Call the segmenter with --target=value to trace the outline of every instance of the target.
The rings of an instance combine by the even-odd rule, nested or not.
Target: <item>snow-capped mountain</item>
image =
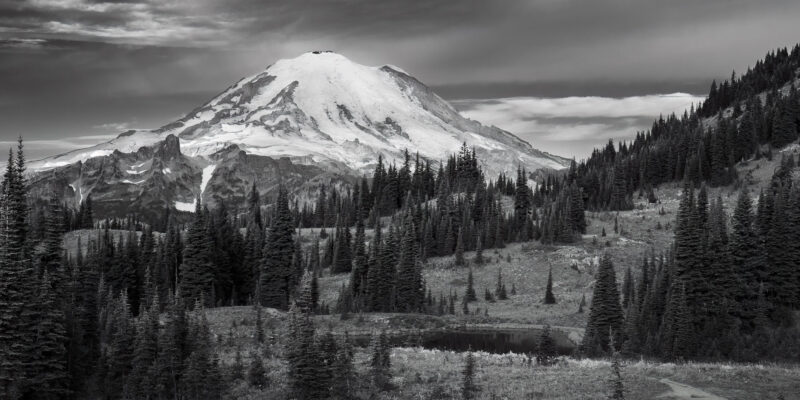
[[[241,80],[205,104],[178,120],[158,129],[128,131],[105,143],[31,163],[31,169],[39,173],[38,183],[50,181],[48,177],[59,176],[72,192],[64,193],[79,201],[91,192],[95,203],[114,185],[127,185],[126,191],[112,190],[115,204],[136,200],[123,195],[158,190],[169,192],[157,200],[187,211],[191,209],[196,198],[216,197],[221,174],[234,172],[238,167],[229,164],[264,157],[272,160],[285,159],[282,166],[301,170],[303,179],[335,175],[342,179],[370,173],[380,154],[389,162],[401,162],[404,148],[431,160],[440,160],[457,151],[463,142],[475,149],[488,176],[493,177],[503,171],[511,171],[521,164],[531,170],[543,168],[560,169],[568,165],[568,160],[539,151],[511,133],[464,118],[449,104],[412,76],[393,66],[370,67],[355,63],[341,55],[330,52],[310,52],[293,59],[281,60],[256,75]],[[245,188],[229,190],[239,196],[256,177],[238,176]],[[156,149],[171,148],[172,161],[161,160]],[[116,165],[112,171],[105,170],[112,164]],[[173,185],[169,190],[158,185]],[[181,165],[164,167],[171,162]]]

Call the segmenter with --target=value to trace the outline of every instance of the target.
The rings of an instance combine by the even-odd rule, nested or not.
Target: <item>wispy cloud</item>
[[[681,113],[692,105],[703,101],[702,97],[681,93],[674,94],[635,96],[621,98],[595,97],[540,98],[534,97],[524,97],[478,100],[460,100],[452,102],[466,117],[505,129],[531,142],[534,146],[563,156],[580,158],[588,155],[594,146],[604,143],[609,139],[622,140],[632,138],[636,132],[648,129],[655,117],[672,113]]]
[[[122,132],[130,129],[131,125],[126,122],[113,122],[109,123],[105,123],[98,125],[93,126],[95,129],[103,131]],[[86,138],[95,138],[107,136],[108,135],[93,135],[89,136],[80,136]]]

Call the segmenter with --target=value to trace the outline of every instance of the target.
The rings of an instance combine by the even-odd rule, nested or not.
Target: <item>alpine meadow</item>
[[[613,399],[800,400],[800,47],[797,27],[800,5],[781,0],[755,4],[741,0],[656,2],[511,0],[507,2],[451,1],[212,1],[0,0],[0,144],[9,148],[0,186],[0,400],[124,400]]]

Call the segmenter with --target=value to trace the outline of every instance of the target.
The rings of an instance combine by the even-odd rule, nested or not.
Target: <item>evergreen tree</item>
[[[609,255],[605,254],[601,261],[594,289],[588,322],[581,346],[581,351],[589,356],[607,354],[611,349],[611,343],[621,343],[623,319],[622,309],[615,275],[614,266]]]
[[[552,288],[552,268],[551,268],[548,273],[548,279],[547,281],[545,295],[544,300],[544,304],[556,304],[556,300],[553,293]]]
[[[497,283],[496,285],[495,294],[498,300],[507,300],[508,298],[505,285],[502,280],[502,269],[498,269]]]
[[[484,257],[483,256],[483,250],[482,241],[479,236],[477,239],[476,246],[476,254],[474,260],[475,264],[480,265],[482,265],[485,261]]]
[[[555,343],[551,335],[551,329],[550,325],[545,325],[540,336],[537,351],[537,363],[544,366],[552,365],[555,361],[557,354]]]
[[[455,265],[459,266],[463,266],[465,264],[464,255],[464,240],[463,233],[461,229],[459,229],[456,245],[455,252]]]
[[[293,218],[288,206],[288,195],[285,187],[280,186],[269,236],[264,247],[259,280],[260,288],[260,300],[263,306],[272,307],[284,310],[288,309],[290,289],[290,283],[292,279],[292,261],[295,248],[293,234],[294,236]]]
[[[194,220],[186,234],[186,243],[183,253],[183,262],[180,267],[180,286],[181,292],[188,304],[192,304],[201,299],[204,305],[211,305],[212,298],[211,294],[215,271],[215,266],[213,262],[212,245],[206,229],[206,211],[197,203]]]
[[[734,295],[734,299],[738,304],[746,306],[737,308],[737,313],[747,321],[752,321],[753,315],[748,316],[745,310],[755,299],[759,283],[765,279],[758,235],[755,229],[751,198],[744,189],[739,195],[732,217],[732,229],[730,239],[730,250],[731,262],[735,269],[735,274],[741,281],[740,289]]]
[[[632,272],[629,266],[626,271],[622,286],[622,304],[623,308],[627,309],[631,301],[634,294],[634,286]]]
[[[357,378],[354,366],[354,348],[346,331],[341,345],[339,346],[333,368],[334,373],[332,381],[333,385],[331,389],[331,398],[338,400],[347,400],[353,398],[356,391],[357,383]]]
[[[400,252],[400,256],[398,264],[398,274],[396,288],[396,294],[397,310],[404,312],[412,312],[421,311],[423,307],[424,293],[424,289],[420,267],[417,260],[416,233],[411,216],[409,214],[406,218]]]
[[[686,286],[686,301],[692,309],[700,306],[707,299],[709,288],[704,276],[703,251],[701,232],[704,217],[698,212],[699,208],[695,206],[693,190],[689,183],[687,183],[682,195],[677,218],[675,234],[675,267],[676,279],[680,280]]]
[[[12,398],[21,396],[28,390],[30,374],[35,373],[29,367],[34,362],[35,348],[34,340],[37,336],[38,305],[36,303],[38,287],[29,257],[28,228],[28,206],[25,180],[24,176],[25,164],[21,139],[16,160],[13,152],[9,149],[9,156],[0,192],[0,262],[0,394]]]
[[[464,368],[462,372],[462,398],[466,400],[471,399],[475,399],[479,391],[479,388],[475,382],[475,377],[476,371],[475,360],[472,352],[470,350],[466,355]]]
[[[391,348],[388,337],[385,331],[382,331],[373,341],[371,363],[371,371],[373,383],[378,390],[384,390],[388,389],[389,383],[391,376]]]
[[[27,368],[35,374],[31,382],[33,390],[36,394],[36,398],[64,398],[69,392],[69,386],[67,370],[67,352],[68,338],[65,326],[65,317],[63,312],[59,307],[47,273],[45,273],[42,280],[39,295],[41,309],[36,330],[34,363]]]
[[[268,384],[267,374],[260,355],[253,351],[250,355],[251,361],[247,373],[247,382],[253,387],[260,389],[264,389]]]
[[[474,287],[474,282],[472,268],[469,268],[468,273],[467,286],[464,297],[464,302],[465,304],[473,301],[477,301],[476,293]]]

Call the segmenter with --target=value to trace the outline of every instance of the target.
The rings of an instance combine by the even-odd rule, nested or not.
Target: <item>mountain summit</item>
[[[148,157],[161,159],[167,153],[171,163],[194,165],[212,175],[186,187],[196,186],[194,196],[202,196],[201,183],[213,182],[214,169],[207,168],[218,164],[232,152],[241,151],[250,156],[268,157],[274,160],[285,158],[293,165],[310,167],[348,176],[357,176],[371,172],[381,154],[387,162],[401,162],[404,149],[431,160],[440,160],[457,151],[463,142],[474,148],[488,176],[493,177],[504,171],[512,171],[520,164],[531,170],[543,168],[560,169],[568,165],[568,160],[535,149],[527,142],[506,131],[464,118],[449,104],[412,76],[393,66],[370,67],[355,63],[340,54],[329,52],[309,52],[292,59],[280,60],[262,72],[241,80],[184,117],[158,129],[128,131],[105,143],[34,162],[31,167],[34,171],[59,170],[78,164],[98,164],[95,158],[147,153]],[[150,172],[152,160],[137,160],[135,169],[125,164],[119,180],[142,186]],[[68,182],[74,191],[87,194],[99,187],[79,187],[77,182]],[[168,200],[183,202],[192,196],[188,195]],[[160,149],[151,155],[144,148]],[[75,181],[86,181],[78,176]]]

